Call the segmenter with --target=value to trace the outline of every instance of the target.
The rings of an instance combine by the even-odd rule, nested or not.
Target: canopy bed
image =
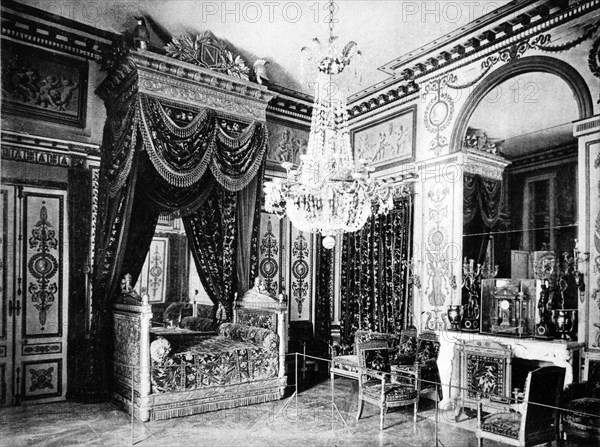
[[[113,392],[122,399],[131,392],[131,370],[133,366],[136,413],[140,412],[142,419],[179,415],[221,407],[196,400],[183,410],[172,399],[161,414],[153,413],[148,379],[151,313],[141,301],[117,303],[119,284],[125,274],[129,272],[134,283],[140,272],[160,214],[173,214],[182,218],[194,261],[204,288],[213,303],[213,318],[220,304],[225,310],[225,323],[234,321],[234,295],[248,290],[257,267],[257,239],[260,215],[261,186],[264,172],[267,135],[265,121],[266,106],[273,95],[264,87],[245,80],[155,54],[144,52],[131,52],[115,65],[97,90],[107,108],[107,119],[104,130],[95,246],[91,337],[98,352],[91,352],[93,373],[105,378],[103,385],[108,388],[108,372],[112,370]],[[286,380],[277,360],[267,375],[272,382],[262,394],[250,390],[246,383],[239,385],[248,388],[246,399],[240,390],[228,405],[258,402],[280,397]],[[187,388],[179,391],[181,400],[194,400]],[[283,333],[275,328],[267,338],[279,341]],[[276,314],[283,311],[276,305],[266,311]],[[233,332],[220,326],[222,338]],[[278,346],[272,355],[280,355]]]
[[[270,401],[283,397],[287,380],[285,373],[285,335],[287,303],[282,299],[278,300],[250,289],[239,300],[235,300],[235,323],[227,322],[220,324],[216,330],[191,330],[185,327],[165,328],[153,328],[151,324],[152,312],[146,294],[140,299],[124,288],[113,306],[113,397],[127,409],[132,410],[142,421],[164,419]],[[190,317],[204,321],[204,317]]]

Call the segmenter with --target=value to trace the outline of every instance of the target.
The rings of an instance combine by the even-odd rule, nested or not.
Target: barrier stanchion
[[[293,394],[288,398],[284,404],[275,415],[273,419],[276,419],[282,411],[286,409],[294,398],[296,399],[296,415],[298,418],[298,403],[297,399],[298,393],[297,370],[297,353],[295,353],[295,378],[296,376],[295,390]]]
[[[135,376],[135,370],[140,368],[130,364],[126,364],[109,359],[108,361],[113,364],[118,365],[122,367],[131,369],[131,400],[130,409],[131,413],[130,426],[130,442],[132,446],[136,444],[134,440],[135,424],[136,419],[142,426],[145,431],[153,438],[157,440],[155,436],[148,428],[145,423],[135,416],[135,408],[134,404],[135,394],[134,382]]]

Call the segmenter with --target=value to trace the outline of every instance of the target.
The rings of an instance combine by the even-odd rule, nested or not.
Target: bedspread
[[[173,391],[195,390],[202,387],[240,384],[253,381],[276,378],[278,374],[278,336],[270,330],[250,327],[238,324],[224,323],[219,328],[219,335],[215,337],[179,337],[168,340],[160,336],[151,345],[152,369],[151,373],[152,393],[161,393]]]

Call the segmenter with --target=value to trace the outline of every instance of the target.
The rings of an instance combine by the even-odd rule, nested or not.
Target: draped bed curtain
[[[140,272],[160,214],[176,214],[182,217],[194,261],[205,290],[217,308],[219,302],[225,307],[227,318],[231,320],[234,292],[247,290],[256,268],[257,256],[256,252],[267,135],[266,124],[258,122],[242,123],[234,118],[219,116],[212,110],[175,103],[143,94],[137,91],[137,74],[134,70],[118,91],[98,91],[106,103],[107,119],[104,130],[100,176],[96,246],[94,263],[91,340],[91,363],[86,373],[104,377],[106,350],[109,346],[110,308],[124,274],[131,273],[133,285]],[[175,113],[186,118],[179,126],[173,118]],[[105,382],[96,384],[100,388],[107,388]]]
[[[463,246],[463,256],[469,259],[474,259],[476,263],[483,263],[485,259],[490,233],[506,222],[506,218],[502,213],[501,207],[503,194],[501,180],[494,180],[485,178],[479,175],[466,174],[464,178],[463,209],[463,235],[473,235],[465,239]]]
[[[353,344],[354,335],[357,329],[394,333],[409,325],[412,308],[412,289],[408,284],[408,274],[401,260],[410,258],[412,247],[412,200],[410,196],[395,201],[395,208],[386,215],[372,215],[363,228],[357,232],[344,234],[342,246],[340,337],[342,346],[349,346]]]

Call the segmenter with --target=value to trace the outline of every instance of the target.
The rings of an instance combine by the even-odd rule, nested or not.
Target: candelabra
[[[468,302],[460,310],[460,326],[463,331],[479,331],[480,308],[479,297],[479,291],[481,279],[495,278],[498,274],[499,266],[486,263],[475,265],[474,260],[465,258],[463,262],[462,269],[463,275],[462,286],[468,295]],[[453,327],[458,326],[457,322],[453,322],[451,318],[451,323]],[[451,312],[454,316],[454,309],[449,309],[449,318]]]
[[[577,289],[580,300],[583,302],[585,295],[585,288],[584,275],[579,269],[579,263],[587,261],[589,257],[589,253],[580,251],[577,244],[577,239],[574,239],[574,247],[572,253],[568,252],[563,252],[563,260],[560,273],[560,279],[558,289],[560,300],[558,304],[552,311],[552,315],[557,332],[561,339],[568,340],[572,340],[576,339],[578,310],[574,308],[570,309],[565,307],[565,291],[569,296],[569,289],[573,290],[573,286]]]

